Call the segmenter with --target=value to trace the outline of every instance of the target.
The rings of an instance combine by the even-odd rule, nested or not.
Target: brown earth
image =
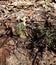
[[[25,44],[24,41],[25,43],[24,39],[19,37],[19,36],[16,35],[16,33],[16,31],[14,27],[16,25],[20,22],[19,21],[21,18],[26,16],[27,17],[26,22],[27,24],[28,22],[31,26],[33,22],[33,20],[38,23],[43,25],[47,17],[49,17],[48,20],[48,22],[51,22],[54,26],[55,24],[55,29],[56,27],[56,10],[52,3],[47,4],[47,7],[45,3],[37,2],[32,3],[34,4],[26,5],[24,4],[22,7],[20,3],[19,6],[13,6],[15,5],[11,6],[12,2],[11,4],[11,0],[9,2],[6,0],[6,2],[2,0],[3,1],[0,1],[1,4],[0,5],[1,6],[0,9],[1,12],[0,13],[1,14],[0,17],[0,65],[56,65],[56,52],[55,54],[52,50],[51,52],[49,51],[45,48],[43,53],[41,57],[41,53],[38,52],[38,48],[34,48],[33,54],[32,52],[31,54],[31,50],[26,49],[25,46],[27,46],[30,42],[31,41],[27,41]],[[12,35],[12,33],[15,34],[15,36]],[[30,33],[31,33],[31,31],[27,31]],[[33,29],[34,24],[32,27]],[[14,0],[12,1],[13,3],[14,1]]]

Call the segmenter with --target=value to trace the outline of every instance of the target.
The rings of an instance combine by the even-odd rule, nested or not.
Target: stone
[[[12,40],[10,40],[10,42],[9,40],[7,44],[14,45],[15,45],[14,41]]]

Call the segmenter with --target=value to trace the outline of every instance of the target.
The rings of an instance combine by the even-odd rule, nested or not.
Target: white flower
[[[26,26],[26,17],[24,17],[22,18],[23,22],[23,25]]]

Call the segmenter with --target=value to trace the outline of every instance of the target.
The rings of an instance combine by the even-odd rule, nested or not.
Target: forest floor
[[[51,3],[43,1],[36,1],[38,2],[30,1],[16,1],[12,0],[12,3],[11,0],[8,1],[0,1],[0,65],[56,65],[56,3]],[[23,27],[23,33],[20,27],[20,25],[23,21],[23,24],[25,20],[25,24],[21,27]],[[19,28],[20,30],[18,33]]]

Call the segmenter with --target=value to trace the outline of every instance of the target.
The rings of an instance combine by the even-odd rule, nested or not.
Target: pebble
[[[53,3],[55,10],[56,8],[56,3]]]
[[[2,6],[5,10],[6,6],[6,5],[2,5]]]
[[[14,45],[15,45],[14,41],[12,40],[10,40],[10,42],[9,40],[7,44]]]

